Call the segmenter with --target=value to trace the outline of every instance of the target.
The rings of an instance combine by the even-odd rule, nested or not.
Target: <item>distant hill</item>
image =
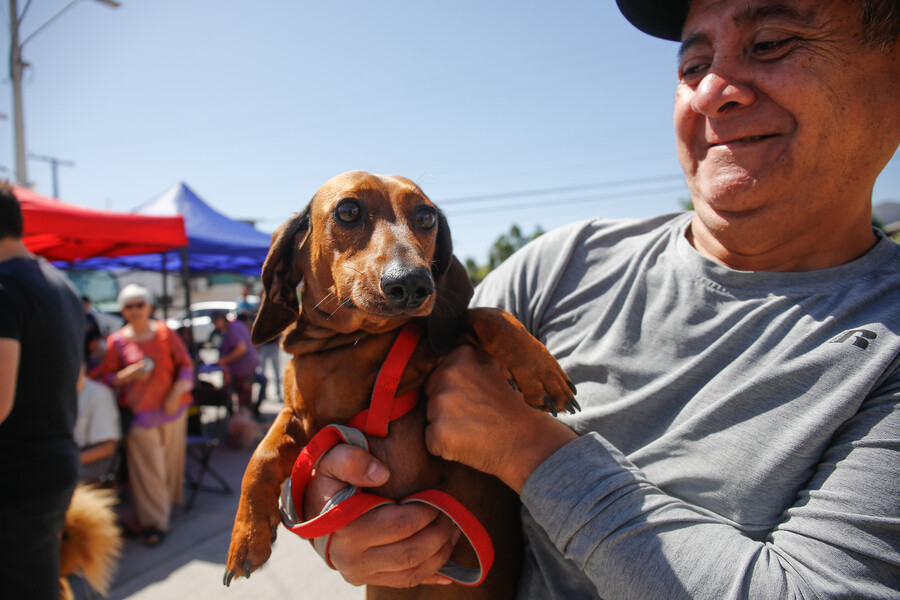
[[[882,223],[886,232],[890,234],[900,231],[900,202],[888,201],[873,205],[873,216]]]

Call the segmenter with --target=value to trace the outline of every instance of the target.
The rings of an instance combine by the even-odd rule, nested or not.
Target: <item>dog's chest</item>
[[[305,414],[310,421],[311,434],[331,423],[344,424],[369,406],[378,374],[393,343],[395,335],[380,335],[364,339],[351,346],[294,357],[294,364],[300,398],[295,409],[298,414]],[[387,438],[369,436],[371,452],[391,470],[391,479],[387,485],[378,489],[378,494],[399,498],[421,489],[424,483],[432,487],[440,487],[440,474],[436,468],[440,461],[427,453],[424,440],[425,414],[424,398],[420,398],[419,404],[411,412],[390,424]],[[405,369],[397,390],[398,395],[421,386],[434,364],[435,359],[428,345],[420,342]]]

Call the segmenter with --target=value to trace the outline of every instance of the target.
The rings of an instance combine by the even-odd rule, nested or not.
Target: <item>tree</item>
[[[489,272],[497,267],[517,250],[544,233],[543,229],[538,225],[530,236],[524,236],[518,225],[513,224],[508,233],[500,236],[494,243],[489,253],[487,265],[479,266],[473,258],[466,258],[465,265],[469,276],[475,284],[479,283]]]

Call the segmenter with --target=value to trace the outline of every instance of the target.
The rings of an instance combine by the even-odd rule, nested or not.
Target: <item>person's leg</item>
[[[161,428],[157,427],[146,428],[132,427],[127,436],[126,451],[129,470],[129,479],[135,513],[141,527],[147,528],[151,527],[163,532],[168,531],[171,511],[171,502],[165,475],[165,461]]]
[[[238,399],[239,408],[243,409],[245,408],[253,412],[254,406],[252,399],[252,385],[256,375],[252,374],[248,376],[234,376],[232,384]]]
[[[162,426],[161,430],[165,464],[166,487],[169,495],[169,502],[173,505],[179,505],[183,503],[184,480],[186,449],[186,429],[187,411],[185,410],[178,418]]]
[[[57,600],[60,593],[59,572],[60,533],[75,483],[69,489],[44,497],[32,497],[22,502],[0,501],[0,591],[0,596],[7,598],[25,598],[39,600]]]

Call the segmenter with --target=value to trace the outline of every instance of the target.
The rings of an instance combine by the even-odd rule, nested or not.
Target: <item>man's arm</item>
[[[20,358],[21,346],[19,340],[8,338],[0,338],[0,424],[9,416],[14,404]]]
[[[522,502],[559,551],[581,568],[603,597],[703,598],[746,597],[889,598],[900,589],[900,499],[895,488],[900,476],[900,376],[883,386],[836,434],[810,481],[765,540],[753,539],[731,523],[660,490],[618,450],[596,433],[584,436],[562,447],[530,473],[522,490]],[[477,444],[467,437],[489,423],[478,423],[483,410],[459,406],[495,401],[470,388],[455,394],[450,386],[429,400],[445,406],[430,407],[432,422],[428,436],[429,448],[472,466],[486,468],[512,486],[533,461],[529,455],[533,439],[550,433],[546,428],[529,436],[483,436]],[[478,361],[454,365],[452,379],[479,381],[487,394],[492,388],[484,383],[489,374]],[[518,421],[511,405],[505,407],[506,423]],[[455,413],[466,417],[442,421]]]
[[[247,351],[247,346],[245,342],[241,341],[227,354],[219,359],[217,364],[220,366],[225,366],[243,356]]]
[[[85,465],[110,457],[115,452],[117,440],[108,439],[81,449],[80,454],[81,464]]]

